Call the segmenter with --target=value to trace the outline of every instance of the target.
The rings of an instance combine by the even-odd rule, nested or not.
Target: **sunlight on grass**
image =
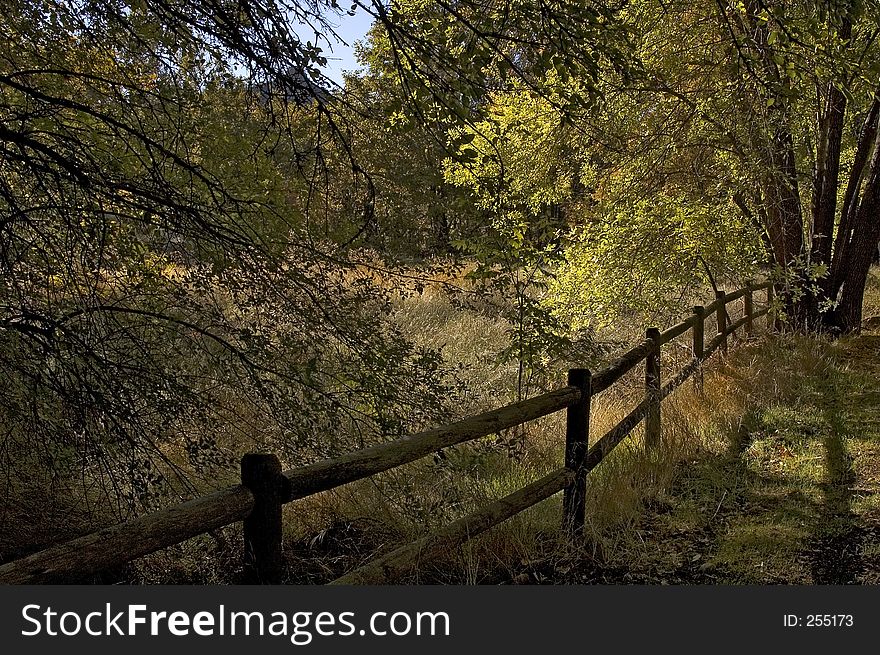
[[[729,583],[810,583],[824,565],[809,554],[821,544],[848,534],[855,516],[880,516],[880,475],[875,469],[880,450],[880,386],[880,337],[850,337],[835,341],[786,334],[736,344],[728,358],[715,357],[705,366],[703,390],[690,380],[663,402],[663,447],[646,452],[640,426],[588,477],[586,525],[582,539],[569,544],[561,531],[561,494],[503,523],[436,561],[422,562],[407,582],[494,583],[522,579],[532,583],[564,575],[577,582],[588,578],[578,572],[585,564],[626,572],[627,580]],[[309,581],[329,579],[516,490],[563,463],[565,413],[558,414],[466,444],[384,474],[294,503],[285,509],[285,547]],[[505,329],[496,317],[455,307],[439,293],[399,299],[393,321],[422,346],[440,349],[446,358],[461,365],[460,373],[474,392],[459,409],[464,416],[509,402],[516,372],[512,366],[495,366],[493,357],[506,343]],[[590,441],[594,443],[643,397],[643,371],[639,368],[592,401]],[[663,365],[667,375],[688,358],[687,349],[670,346]],[[208,542],[186,555],[187,562],[210,546]],[[876,285],[873,306],[880,313],[880,285]]]
[[[804,541],[809,535],[807,530],[789,524],[769,523],[762,521],[740,523],[728,531],[717,554],[717,563],[729,566],[734,581],[742,583],[760,583],[790,577],[792,565]]]

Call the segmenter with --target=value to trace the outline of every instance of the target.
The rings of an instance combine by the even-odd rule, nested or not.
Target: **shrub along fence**
[[[644,419],[646,448],[656,447],[661,437],[661,402],[696,371],[718,348],[727,353],[729,337],[740,329],[751,336],[756,319],[771,312],[774,287],[767,281],[727,294],[719,290],[712,305],[694,307],[690,318],[664,331],[649,327],[644,339],[595,375],[586,369],[570,369],[566,387],[446,425],[284,472],[278,459],[272,454],[245,454],[241,464],[241,484],[80,537],[0,566],[0,584],[25,584],[61,582],[102,571],[237,521],[243,521],[245,566],[252,582],[275,583],[283,579],[282,508],[284,504],[386,471],[455,445],[478,439],[566,409],[565,465],[538,480],[414,542],[394,550],[341,577],[331,584],[371,584],[392,582],[416,563],[454,548],[494,526],[563,490],[563,530],[575,537],[584,526],[587,475]],[[589,446],[591,399],[645,361],[645,398],[613,428]],[[693,358],[664,385],[661,382],[661,347],[691,330]],[[743,317],[729,321],[728,304],[742,299]],[[708,344],[705,340],[706,319],[715,314],[716,334]],[[766,289],[766,304],[755,312],[754,292]]]

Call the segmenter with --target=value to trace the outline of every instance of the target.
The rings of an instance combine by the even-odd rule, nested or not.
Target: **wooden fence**
[[[450,424],[283,472],[279,460],[272,454],[249,454],[241,460],[241,484],[83,536],[0,566],[0,584],[25,584],[61,582],[107,569],[237,521],[243,521],[245,564],[253,582],[274,583],[282,578],[282,508],[284,504],[392,469],[449,447],[483,437],[566,409],[566,434],[564,466],[538,480],[410,544],[401,547],[335,580],[332,584],[370,584],[391,582],[419,561],[452,549],[490,528],[563,490],[563,529],[574,536],[584,527],[586,476],[644,419],[646,447],[658,445],[661,433],[661,401],[700,368],[702,362],[720,348],[726,354],[729,337],[740,329],[750,336],[756,319],[769,313],[773,298],[773,286],[762,282],[728,294],[718,291],[712,305],[694,307],[690,318],[664,331],[649,327],[643,340],[596,374],[584,369],[572,369],[565,387]],[[643,361],[645,365],[645,398],[612,429],[589,446],[591,398],[608,388]],[[693,358],[664,385],[661,377],[661,347],[691,330]],[[743,299],[743,317],[729,321],[728,304]],[[708,344],[705,340],[706,319],[715,314],[716,334]],[[766,289],[766,304],[756,312],[753,293]]]

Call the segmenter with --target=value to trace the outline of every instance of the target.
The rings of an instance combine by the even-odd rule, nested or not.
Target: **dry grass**
[[[529,582],[553,581],[559,575],[571,582],[570,571],[583,568],[585,560],[605,569],[632,571],[679,571],[690,566],[709,582],[711,571],[726,570],[731,581],[772,581],[786,574],[794,581],[807,579],[802,571],[792,570],[793,554],[815,535],[804,526],[803,500],[816,501],[817,486],[826,483],[828,439],[814,441],[779,452],[776,436],[768,442],[753,438],[757,430],[778,430],[772,426],[793,425],[797,434],[828,430],[827,417],[818,418],[807,405],[817,392],[816,380],[828,380],[836,366],[827,341],[788,336],[742,344],[726,359],[717,356],[707,368],[702,392],[688,381],[663,404],[663,447],[646,452],[639,428],[589,476],[587,524],[583,540],[572,547],[560,535],[560,498],[551,499],[481,536],[439,565],[427,564],[409,580],[480,583],[516,580],[529,570]],[[459,506],[462,512],[512,491],[562,462],[562,415],[528,426],[522,457],[496,456],[483,461],[480,476],[462,477],[458,470],[449,482],[464,484],[466,500]],[[590,423],[593,441],[611,427],[641,398],[641,370],[595,399]],[[683,553],[663,540],[714,528],[724,524],[726,532],[709,553]],[[731,510],[745,496],[758,498],[759,506],[774,507],[772,521],[746,516],[727,525]],[[689,355],[685,347],[671,350],[664,366],[674,369],[673,360],[683,361]],[[866,301],[866,316],[873,309],[871,292],[879,290],[874,277]],[[406,533],[413,536],[425,533],[412,523]],[[780,479],[767,478],[762,469],[770,469]],[[437,330],[432,338],[444,339]],[[479,343],[471,337],[464,344]]]
[[[408,541],[519,488],[562,463],[564,436],[564,416],[561,412],[515,431],[449,450],[442,455],[297,504],[289,538],[299,544],[338,525],[348,525],[380,537],[364,537],[365,547],[345,560],[352,567],[376,553]],[[664,404],[664,447],[645,454],[639,428],[590,476],[586,538],[576,549],[582,554],[608,562],[627,556],[638,539],[638,524],[647,509],[665,502],[664,491],[681,464],[706,449],[703,422],[708,420],[703,397],[688,383]],[[514,366],[494,366],[494,356],[506,343],[505,327],[488,315],[455,307],[440,294],[424,294],[400,299],[393,320],[422,346],[441,349],[447,359],[458,362],[470,387],[476,390],[461,411],[464,416],[510,401],[516,374]],[[525,563],[571,558],[571,544],[565,543],[560,532],[560,498],[556,497],[503,523],[437,564],[425,563],[408,582],[483,583],[510,580]],[[591,421],[593,441],[609,429],[640,400],[643,386],[639,369],[594,400]],[[685,347],[670,346],[668,360],[686,361],[691,352]],[[338,566],[327,565],[327,580],[342,572]],[[564,371],[559,372],[559,385],[564,380]]]
[[[399,300],[392,318],[396,325],[419,346],[440,351],[446,360],[460,366],[461,376],[473,394],[470,406],[462,409],[477,410],[493,407],[498,398],[507,397],[512,390],[516,374],[515,365],[498,365],[494,356],[508,344],[505,325],[495,317],[475,311],[456,307],[447,297],[433,293],[426,293]]]
[[[723,570],[729,581],[772,581],[786,573],[794,580],[808,579],[806,571],[793,571],[791,561],[813,534],[822,515],[822,484],[826,483],[828,442],[829,416],[816,400],[817,380],[840,380],[833,348],[827,341],[786,337],[743,344],[726,361],[717,355],[707,368],[702,392],[688,381],[663,403],[663,447],[645,452],[640,427],[589,476],[587,523],[582,540],[569,544],[560,535],[561,498],[555,497],[493,529],[438,563],[425,563],[407,582],[493,583],[517,580],[528,571],[527,581],[584,581],[585,562],[611,571],[679,570],[690,562],[708,572]],[[518,430],[456,448],[380,476],[293,503],[285,508],[285,540],[291,582],[316,583],[328,581],[379,553],[409,541],[531,481],[562,463],[565,417],[560,413]],[[460,374],[472,391],[457,408],[460,417],[510,402],[515,387],[516,367],[495,365],[495,356],[506,344],[505,326],[488,314],[457,308],[441,294],[432,292],[399,299],[392,320],[420,345],[440,349],[446,358],[461,365]],[[132,582],[235,582],[238,574],[238,528],[232,527],[137,561],[118,574]],[[595,441],[633,407],[642,394],[641,369],[593,400],[590,441]],[[670,546],[681,535],[712,531],[712,547],[697,553]],[[866,290],[865,317],[880,315],[880,281],[873,275]],[[663,365],[665,372],[688,357],[687,347],[671,347]],[[869,446],[838,440],[841,462]],[[620,328],[630,342],[643,333],[634,319]],[[756,505],[758,512],[735,514],[745,502]],[[39,540],[33,535],[16,535],[32,544]],[[59,515],[71,510],[55,503]],[[707,323],[707,339],[714,327]]]
[[[630,581],[674,580],[679,582],[726,583],[838,583],[870,581],[872,568],[866,565],[876,536],[880,513],[877,492],[880,487],[880,432],[876,400],[880,398],[876,375],[880,338],[870,335],[833,341],[785,334],[767,342],[747,346],[707,372],[704,396],[683,390],[674,403],[681,413],[663,424],[686,435],[681,461],[673,465],[655,503],[646,495],[646,512],[613,532],[613,520],[598,537],[618,536],[613,550],[606,550],[608,564],[625,567]]]

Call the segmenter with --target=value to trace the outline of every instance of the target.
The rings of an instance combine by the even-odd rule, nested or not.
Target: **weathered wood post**
[[[746,288],[746,293],[743,298],[743,310],[746,318],[745,327],[745,332],[747,337],[753,336],[753,314],[754,308],[752,287],[753,283],[749,281]]]
[[[657,446],[660,441],[661,428],[660,401],[659,395],[661,382],[660,363],[660,352],[661,348],[660,337],[660,330],[654,326],[646,330],[646,338],[653,342],[653,346],[645,361],[645,387],[646,397],[649,401],[649,410],[645,420],[645,442],[647,447],[652,448]]]
[[[717,334],[721,341],[721,346],[722,352],[726,355],[728,351],[728,340],[726,335],[727,327],[727,317],[726,304],[723,300],[726,294],[723,290],[716,290],[715,295],[719,305],[716,309],[716,314]]]
[[[577,403],[568,407],[566,415],[566,434],[565,467],[575,472],[575,478],[563,491],[563,528],[569,537],[574,537],[582,532],[585,520],[586,480],[587,472],[584,468],[584,462],[588,450],[591,397],[591,372],[587,369],[571,369],[568,373],[568,386],[577,387],[581,392],[581,396]]]
[[[704,308],[701,304],[693,307],[692,312],[694,317],[692,330],[693,342],[693,353],[695,359],[702,360],[704,355],[704,335],[705,315]]]
[[[772,283],[770,283],[766,291],[766,300],[769,310],[767,314],[767,330],[778,329],[778,323],[776,319],[776,313],[773,307],[774,301],[774,287]]]
[[[705,317],[704,306],[700,305],[693,306],[693,323],[692,327],[693,345],[693,352],[695,360],[702,361],[704,354],[704,339]],[[695,385],[701,392],[703,389],[703,370],[701,363],[698,373],[694,379]]]
[[[247,582],[261,584],[276,584],[280,582],[283,568],[282,561],[282,508],[287,480],[283,476],[280,462],[274,454],[245,454],[241,461],[241,483],[253,493],[255,500],[254,507],[250,515],[244,519],[244,554],[245,576]]]

